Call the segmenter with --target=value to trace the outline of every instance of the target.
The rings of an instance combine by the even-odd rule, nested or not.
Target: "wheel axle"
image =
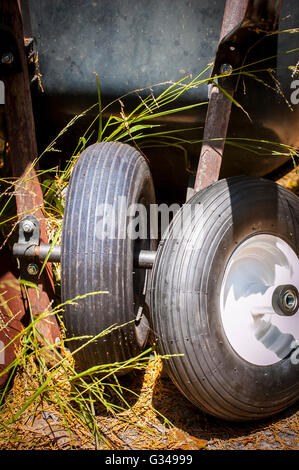
[[[39,244],[39,223],[35,216],[26,216],[20,221],[19,238],[18,242],[13,245],[13,255],[18,258],[30,261],[38,260],[43,262],[47,259],[48,262],[61,262],[61,245]],[[134,268],[152,269],[157,251],[143,250],[134,253]]]
[[[41,244],[39,245],[23,243],[15,243],[13,247],[13,255],[18,258],[23,259],[30,261],[37,260],[42,261],[46,260],[50,262],[60,262],[61,258],[61,245],[56,245],[52,246],[49,244]],[[156,251],[142,250],[135,254],[134,261],[134,268],[152,269],[156,254]]]

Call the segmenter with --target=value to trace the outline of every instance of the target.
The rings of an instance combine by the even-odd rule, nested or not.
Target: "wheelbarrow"
[[[92,101],[90,70],[100,70],[102,99],[113,98],[150,83],[158,83],[170,76],[180,79],[179,73],[196,73],[200,65],[214,60],[211,84],[202,91],[194,90],[188,100],[210,101],[206,113],[184,116],[191,123],[204,124],[202,144],[191,151],[191,159],[195,170],[190,177],[178,159],[164,152],[151,153],[145,158],[136,148],[115,142],[94,143],[84,150],[74,167],[67,193],[61,246],[50,247],[46,240],[42,214],[26,215],[20,219],[19,240],[12,253],[20,259],[29,279],[37,281],[41,261],[61,262],[62,302],[77,298],[76,305],[66,304],[64,319],[71,346],[78,369],[84,370],[101,363],[123,362],[137,355],[147,342],[152,331],[158,352],[168,357],[164,364],[168,375],[189,401],[209,414],[232,421],[243,421],[264,418],[279,412],[298,400],[299,276],[299,208],[297,196],[273,182],[292,168],[293,159],[286,155],[256,157],[244,150],[227,150],[226,135],[272,140],[298,147],[298,112],[286,105],[281,93],[274,93],[255,81],[244,94],[239,72],[249,61],[271,70],[275,61],[281,87],[291,100],[295,90],[294,77],[284,67],[282,49],[292,50],[295,35],[284,38],[276,33],[291,12],[288,28],[295,28],[299,13],[297,1],[243,0],[191,1],[66,1],[61,5],[51,1],[38,2],[22,1],[25,33],[36,40],[45,93],[41,101],[33,101],[37,116],[38,142],[42,145],[47,131],[54,134],[58,123]],[[9,107],[14,103],[10,92],[14,77],[23,75],[25,56],[15,31],[8,2],[1,1],[3,34],[11,40],[2,51],[2,75],[6,91],[7,118],[13,155],[18,139],[12,139],[13,124],[21,113],[17,106],[12,119]],[[156,202],[177,202],[182,205],[161,233],[156,228],[157,214],[163,210]],[[25,170],[15,149],[14,172],[19,176]],[[236,101],[251,112],[251,122],[235,105]],[[104,337],[98,334],[113,325],[120,325]],[[28,200],[23,199],[18,206],[28,210]],[[85,336],[97,338],[83,347]],[[55,326],[46,332],[55,341]],[[41,278],[40,288],[52,297]],[[36,150],[31,148],[27,162],[35,156]],[[26,139],[35,137],[31,127]]]

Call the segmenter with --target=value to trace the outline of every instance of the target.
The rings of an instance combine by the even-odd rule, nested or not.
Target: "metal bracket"
[[[245,15],[241,22],[237,25],[232,25],[231,31],[223,37],[218,46],[212,76],[223,75],[228,75],[223,77],[219,78],[219,83],[222,87],[235,90],[239,79],[239,75],[231,75],[232,71],[241,67],[245,61],[249,50],[268,33],[275,29],[278,21],[281,8],[281,0],[252,0],[248,2]]]
[[[238,69],[245,63],[250,49],[269,32],[274,30],[278,22],[282,1],[278,0],[226,0],[225,8],[219,44],[211,77],[212,85],[210,91],[210,98],[206,118],[202,146],[194,186],[194,192],[198,192],[219,179],[220,172],[232,105],[232,99],[237,87],[240,76]],[[215,83],[215,76],[224,75],[218,78],[218,84]],[[225,89],[227,93],[223,93],[219,86]]]
[[[38,219],[32,215],[27,215],[20,220],[19,227],[19,236],[18,243],[14,244],[13,249],[13,255],[20,258],[20,274],[22,279],[29,280],[37,279],[36,278],[40,270],[40,262],[35,253],[36,247],[39,246],[40,238],[40,225]]]
[[[13,255],[21,260],[21,267],[22,265],[21,274],[32,277],[36,277],[40,270],[40,261],[44,261],[47,257],[48,262],[60,262],[61,248],[59,245],[52,246],[49,244],[40,244],[40,225],[38,219],[34,216],[29,215],[22,218],[19,227],[19,241],[13,245]]]

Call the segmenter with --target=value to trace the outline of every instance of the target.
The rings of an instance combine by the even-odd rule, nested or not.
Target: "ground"
[[[112,441],[117,439],[118,448],[129,449],[174,449],[195,450],[203,448],[210,449],[299,449],[299,411],[298,404],[290,408],[279,415],[263,421],[247,423],[231,423],[207,415],[196,408],[183,397],[169,379],[163,374],[154,378],[157,371],[161,370],[160,361],[157,357],[149,366],[144,376],[140,398],[135,406],[136,410],[142,410],[141,414],[137,413],[139,418],[146,415],[150,400],[154,409],[170,421],[174,427],[169,429],[163,425],[163,418],[153,412],[148,415],[148,423],[142,423],[150,429],[144,431],[109,419],[106,422],[107,437],[112,437]],[[99,420],[100,426],[106,420],[102,416]],[[135,377],[135,385],[138,389],[138,381]]]
[[[97,406],[95,411],[96,423],[99,432],[97,436],[92,435],[79,418],[70,413],[62,413],[60,408],[47,393],[30,404],[19,419],[0,434],[0,449],[44,449],[58,450],[75,449],[159,450],[196,450],[203,449],[208,450],[245,449],[274,450],[299,449],[299,414],[298,403],[278,415],[262,421],[245,423],[231,423],[207,415],[196,408],[183,397],[163,371],[163,363],[159,356],[152,355],[145,370],[140,370],[119,378],[120,385],[134,391],[138,396],[129,398],[130,394],[125,395],[131,408],[114,416],[102,406]],[[28,394],[27,401],[36,389],[34,367],[28,367],[16,375],[13,387],[9,394],[10,404],[1,417],[4,424],[9,422],[24,405],[24,394]],[[62,377],[59,372],[52,379],[59,391],[61,400],[66,402],[70,387],[63,387]],[[69,423],[66,427],[65,414]],[[27,391],[30,382],[31,392]]]

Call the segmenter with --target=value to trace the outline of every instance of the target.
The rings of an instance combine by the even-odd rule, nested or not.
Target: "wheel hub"
[[[222,322],[226,336],[234,350],[244,359],[256,365],[269,365],[274,364],[289,355],[296,341],[299,337],[298,287],[299,279],[299,264],[297,255],[287,243],[278,237],[264,234],[260,234],[249,238],[239,245],[229,259],[222,282],[220,300]]]

